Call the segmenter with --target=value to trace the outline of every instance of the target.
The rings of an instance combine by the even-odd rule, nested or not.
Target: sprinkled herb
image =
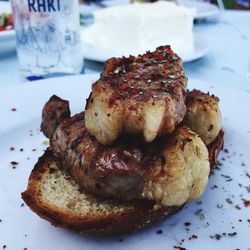
[[[212,130],[214,126],[215,125],[211,124],[210,125],[208,129],[209,132],[212,131]]]
[[[49,145],[49,141],[47,140],[45,140],[45,142],[44,140],[42,144],[45,145]]]
[[[6,249],[7,246],[5,245],[3,245],[3,249]]]
[[[220,166],[224,166],[223,165],[218,159],[216,165]]]
[[[200,221],[201,220],[205,220],[205,216],[203,212],[199,214]]]
[[[190,226],[192,224],[189,222],[185,222],[184,225],[186,226]]]
[[[23,152],[25,150],[22,148],[21,147],[20,152]]]
[[[217,208],[221,209],[223,206],[223,204],[217,204]]]
[[[228,175],[221,174],[221,176],[227,179],[230,179],[232,177]]]
[[[232,232],[234,233],[228,233],[228,236],[231,237],[238,235],[237,234],[237,232]]]
[[[198,209],[195,213],[195,215],[199,215],[203,210],[202,209]]]
[[[200,209],[196,211],[195,214],[196,215],[198,215],[200,219],[201,220],[205,220],[205,216],[202,209]]]
[[[160,234],[164,233],[163,232],[162,230],[159,230],[155,233]]]
[[[197,239],[199,237],[197,235],[193,234],[192,237],[192,239]]]
[[[215,234],[215,236],[214,236],[216,240],[220,240],[222,236],[219,234]]]
[[[172,246],[176,249],[181,250],[185,250],[187,249],[179,246]]]
[[[14,112],[18,110],[16,108],[12,108],[12,109],[10,110]]]
[[[14,147],[10,147],[10,151],[14,151],[16,149]]]
[[[235,205],[235,208],[239,210],[241,210],[241,207],[239,205]]]
[[[228,204],[233,204],[233,201],[229,198],[226,199],[226,200]]]
[[[12,164],[10,165],[18,165],[18,162],[14,161],[9,162]]]
[[[217,170],[221,170],[221,169],[217,164],[214,169]]]

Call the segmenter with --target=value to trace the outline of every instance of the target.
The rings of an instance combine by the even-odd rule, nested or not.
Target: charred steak
[[[94,193],[103,197],[110,197],[124,200],[139,199],[144,199],[153,200],[164,205],[171,206],[184,204],[188,200],[196,199],[203,192],[208,180],[209,170],[208,152],[206,147],[199,136],[184,126],[177,128],[175,132],[166,137],[158,138],[154,142],[146,144],[141,138],[129,137],[119,137],[112,146],[104,146],[97,141],[86,129],[84,119],[84,113],[80,113],[62,122],[55,131],[51,140],[51,145],[54,153],[62,167],[70,173],[79,184]],[[46,103],[45,107],[49,107]]]
[[[186,111],[185,102],[185,94],[187,79],[184,73],[181,59],[173,52],[169,46],[162,46],[157,48],[154,52],[148,52],[137,57],[131,56],[127,58],[112,58],[107,61],[104,66],[104,70],[99,80],[94,83],[92,87],[92,92],[89,97],[86,105],[85,118],[85,124],[88,131],[102,144],[107,145],[112,143],[123,132],[134,134],[142,134],[146,142],[152,142],[157,136],[171,133],[183,119]]]

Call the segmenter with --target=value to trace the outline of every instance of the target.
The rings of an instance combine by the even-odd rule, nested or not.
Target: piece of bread
[[[153,202],[140,200],[140,201],[125,202],[116,200],[110,200],[97,198],[83,190],[74,180],[57,166],[55,159],[51,151],[46,151],[44,155],[40,157],[31,174],[29,180],[27,190],[22,193],[22,197],[26,204],[36,213],[41,217],[51,222],[53,225],[62,227],[86,234],[111,234],[126,233],[134,231],[153,223],[160,221],[169,216],[179,211],[183,206],[173,206],[169,207],[158,205]],[[215,141],[209,148],[209,152],[212,168],[215,163],[216,158],[223,145],[223,132],[221,132]]]

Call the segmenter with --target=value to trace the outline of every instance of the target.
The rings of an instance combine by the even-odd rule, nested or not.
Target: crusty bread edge
[[[76,216],[65,211],[54,208],[49,206],[39,199],[39,182],[41,179],[43,174],[47,171],[49,167],[55,160],[51,151],[47,150],[39,159],[32,171],[29,180],[27,189],[22,193],[22,197],[25,202],[30,208],[34,212],[42,218],[50,222],[51,224],[85,234],[106,235],[128,233],[135,231],[148,225],[156,223],[177,212],[182,209],[183,206],[178,206],[168,207],[155,205],[153,202],[142,201],[130,202],[133,206],[119,213],[100,216],[99,217],[94,215],[90,216]],[[221,130],[215,141],[208,147],[211,169],[215,166],[217,157],[224,144],[224,132]]]
[[[134,205],[132,209],[126,209],[120,213],[112,215],[104,215],[100,217],[92,216],[76,216],[69,213],[66,213],[62,210],[54,209],[53,207],[47,206],[44,202],[39,199],[39,182],[43,175],[48,169],[49,165],[55,162],[53,155],[48,149],[39,159],[31,173],[28,184],[27,190],[22,193],[22,197],[25,202],[31,209],[34,212],[44,219],[52,223],[53,225],[58,226],[87,234],[109,234],[126,233],[131,232],[154,222],[160,221],[169,215],[175,213],[181,209],[181,207],[160,207],[151,202],[144,201],[130,202]]]

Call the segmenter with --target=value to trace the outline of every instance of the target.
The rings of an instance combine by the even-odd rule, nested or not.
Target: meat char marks
[[[122,132],[134,134],[142,134],[146,142],[152,142],[157,136],[173,132],[177,125],[182,121],[186,111],[185,102],[185,92],[187,83],[187,79],[184,73],[181,59],[173,52],[169,46],[162,46],[157,48],[154,52],[148,52],[137,57],[131,56],[127,58],[112,58],[107,61],[104,66],[104,70],[99,80],[94,83],[92,87],[92,92],[89,97],[86,105],[85,118],[86,129],[101,143],[105,145],[111,144]]]

